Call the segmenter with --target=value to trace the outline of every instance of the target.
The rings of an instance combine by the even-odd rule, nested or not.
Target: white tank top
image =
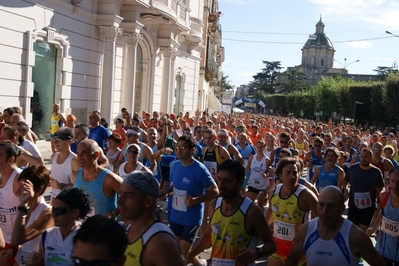
[[[266,189],[266,188],[270,183],[270,179],[266,178],[263,178],[263,174],[266,170],[267,169],[266,165],[266,161],[267,157],[266,155],[263,156],[260,161],[257,161],[256,157],[258,156],[254,155],[252,159],[251,166],[251,171],[250,182],[249,184],[250,186],[260,190]]]
[[[4,238],[6,243],[11,243],[11,238],[14,221],[16,217],[17,213],[17,208],[20,202],[19,197],[16,196],[13,191],[13,184],[15,177],[23,171],[19,167],[13,171],[4,187],[0,189],[0,223]]]
[[[304,244],[304,249],[306,253],[307,266],[319,265],[328,266],[357,266],[359,262],[359,257],[355,257],[350,250],[349,239],[349,233],[353,223],[348,220],[344,219],[343,223],[340,230],[334,238],[330,240],[323,240],[319,235],[317,228],[318,222],[318,218],[310,220]]]
[[[73,238],[80,227],[81,224],[78,222],[76,222],[76,227],[69,234],[64,240],[58,227],[51,228],[46,230],[42,235],[41,240],[41,244],[44,255],[44,261],[46,266],[67,265],[73,265],[72,258],[71,260],[71,255],[73,251]]]
[[[39,252],[39,248],[41,240],[40,234],[39,236],[21,245],[21,247],[16,256],[16,260],[19,264],[20,266],[22,265],[26,265],[26,259],[30,252]],[[31,213],[29,218],[26,224],[26,228],[39,218],[40,214],[45,210],[49,208],[51,208],[51,206],[45,202],[44,197],[41,197],[41,201],[40,202],[33,212]]]
[[[55,153],[52,159],[52,162],[51,177],[59,182],[59,183],[70,184],[72,183],[72,170],[71,163],[72,159],[77,155],[75,153],[71,153],[67,158],[62,164],[58,164],[57,161],[59,155],[58,151],[57,153]],[[58,189],[52,189],[51,196],[51,203],[55,197],[62,191]]]
[[[71,163],[72,159],[77,155],[75,153],[71,153],[67,158],[62,164],[58,164],[57,161],[59,155],[58,151],[57,153],[55,153],[52,159],[52,162],[51,177],[61,183],[69,184],[72,183],[72,170]]]
[[[131,172],[127,173],[125,172],[124,168],[127,162],[124,163],[120,165],[120,166],[117,174],[123,179],[128,176],[128,175],[132,173],[141,171],[141,170],[144,165],[140,162],[137,163],[137,165],[136,169]]]

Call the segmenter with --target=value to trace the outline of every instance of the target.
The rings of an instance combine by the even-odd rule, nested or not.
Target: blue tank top
[[[392,197],[391,192],[388,192],[387,196],[386,194],[387,199],[385,198],[381,206],[382,208],[382,213],[383,217],[381,222],[380,229],[375,247],[379,254],[387,258],[396,262],[399,262],[399,242],[397,237],[399,228],[399,209],[393,207],[391,203]]]
[[[317,188],[319,192],[325,187],[331,185],[337,186],[338,180],[338,174],[339,170],[338,166],[335,166],[332,171],[328,172],[326,172],[325,167],[325,165],[322,165],[320,171],[318,178],[317,187]]]
[[[346,162],[345,163],[346,166],[349,167],[354,154],[355,154],[356,150],[352,147],[351,146],[348,158]],[[345,147],[341,147],[341,151],[345,151]],[[360,162],[360,157],[359,160]]]
[[[309,179],[311,179],[312,178],[317,167],[322,165],[324,164],[324,160],[323,155],[321,157],[317,157],[313,149],[311,152],[311,156],[312,168],[309,169]]]
[[[104,195],[103,188],[104,183],[106,176],[111,172],[107,169],[104,169],[95,179],[89,182],[84,181],[82,176],[83,172],[83,169],[79,169],[77,173],[76,179],[73,187],[81,188],[80,189],[84,190],[87,195],[90,195],[91,199],[91,203],[92,211],[97,215],[103,215],[108,212],[114,211],[117,207],[117,195],[116,193],[109,198]]]

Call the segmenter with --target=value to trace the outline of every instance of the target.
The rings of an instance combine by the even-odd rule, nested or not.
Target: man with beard
[[[371,159],[373,154],[372,150],[368,148],[364,148],[360,154],[360,163],[351,166],[348,171],[345,177],[344,186],[346,197],[348,193],[346,189],[348,182],[350,185],[349,206],[348,219],[365,231],[369,226],[375,210],[376,208],[376,197],[384,186],[384,183],[381,170],[371,164]]]
[[[170,173],[170,180],[171,184],[167,191],[160,197],[162,201],[167,196],[173,196],[169,201],[168,210],[170,227],[178,239],[180,247],[184,257],[188,254],[191,249],[204,216],[204,203],[216,198],[219,194],[217,186],[210,173],[202,163],[194,159],[194,154],[196,147],[195,139],[186,135],[182,135],[179,139],[175,148],[178,161],[173,164]],[[193,257],[189,262],[197,266],[202,265],[202,261],[197,257]]]
[[[120,196],[118,200],[118,206],[122,219],[128,222],[129,229],[127,230],[128,245],[125,252],[126,258],[125,265],[178,265],[183,266],[184,264],[180,251],[178,243],[173,233],[167,225],[158,220],[154,212],[156,200],[160,193],[159,184],[152,174],[145,172],[138,172],[129,175],[125,178],[120,188]]]
[[[240,189],[243,183],[245,175],[245,170],[241,163],[237,161],[227,160],[219,165],[218,184],[220,191],[220,196],[210,202],[208,214],[211,218],[205,233],[196,244],[186,258],[187,261],[207,248],[212,244],[211,261],[211,265],[255,265],[255,260],[269,255],[276,251],[277,248],[262,212],[252,201],[240,194]],[[263,247],[257,248],[258,237],[264,243]]]
[[[348,220],[343,218],[342,214],[345,209],[343,193],[335,186],[327,186],[321,192],[319,196],[317,208],[319,217],[314,219],[300,227],[296,234],[294,245],[289,256],[286,261],[285,265],[297,265],[301,258],[306,254],[306,263],[308,266],[319,265],[331,266],[336,265],[358,265],[360,256],[366,260],[371,265],[385,265],[384,261],[374,248],[370,239],[367,234]]]

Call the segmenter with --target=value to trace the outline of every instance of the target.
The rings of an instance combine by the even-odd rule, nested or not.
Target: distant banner
[[[259,101],[258,103],[262,108],[263,106],[263,108],[267,106],[261,101]]]
[[[238,105],[244,102],[240,99],[238,100],[233,104]]]
[[[245,107],[256,108],[256,103],[252,103],[248,102],[246,103],[244,103],[244,105]]]

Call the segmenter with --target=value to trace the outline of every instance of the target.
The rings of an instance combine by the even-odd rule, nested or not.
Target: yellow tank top
[[[305,146],[305,142],[300,143],[296,142],[296,149],[303,150],[304,150]]]
[[[252,203],[252,201],[244,197],[240,206],[233,215],[228,216],[224,216],[221,211],[221,206],[223,198],[219,197],[216,201],[215,206],[215,210],[210,222],[212,230],[211,236],[212,240],[212,246],[211,259],[212,265],[233,265],[240,266],[234,259],[238,256],[240,248],[248,248],[252,249],[256,246],[258,238],[257,236],[251,236],[245,229],[245,221],[247,212]]]
[[[168,233],[174,237],[173,233],[168,226],[161,222],[155,221],[142,235],[142,236],[137,239],[132,243],[128,245],[126,249],[124,254],[126,255],[126,260],[124,265],[129,266],[139,266],[143,265],[142,262],[142,254],[145,247],[149,240],[155,235],[160,232],[164,232]]]
[[[280,191],[282,187],[282,184],[278,184],[276,188],[271,200],[272,215],[274,220],[274,238],[278,247],[277,254],[284,256],[288,256],[291,250],[295,236],[295,234],[299,227],[305,222],[310,221],[309,213],[306,211],[300,209],[298,203],[298,197],[301,192],[307,188],[299,184],[295,192],[286,199],[282,199],[280,196]]]
[[[60,115],[60,114],[55,115],[55,117],[52,113],[51,120],[51,134],[55,134],[59,128],[59,121],[61,120]]]
[[[396,162],[399,162],[399,151],[397,150],[395,154],[394,159]]]

